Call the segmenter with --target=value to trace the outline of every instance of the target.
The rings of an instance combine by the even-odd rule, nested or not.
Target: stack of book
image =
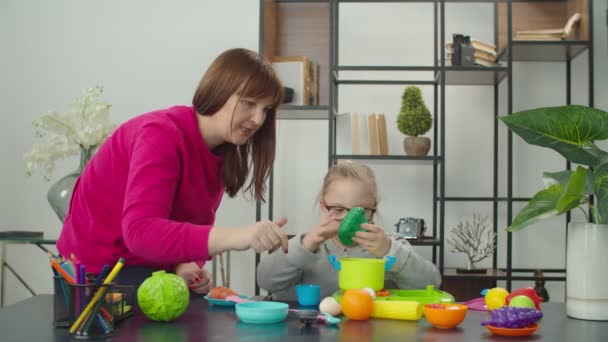
[[[348,113],[342,113],[337,116],[337,121],[336,148],[338,154],[367,155],[388,155],[387,127],[385,115],[377,113],[368,114]]]
[[[552,28],[546,29],[528,30],[516,31],[513,37],[513,40],[561,40],[566,39],[574,32],[575,26],[579,23],[581,19],[581,15],[578,13],[574,13],[567,21],[563,28]]]
[[[496,62],[497,57],[496,46],[492,44],[473,39],[471,39],[471,44],[474,49],[474,58],[473,63],[479,65],[486,66],[490,67],[499,65]],[[454,47],[452,42],[448,42],[450,43],[446,43],[446,56],[448,60],[452,60],[452,55],[454,52]]]

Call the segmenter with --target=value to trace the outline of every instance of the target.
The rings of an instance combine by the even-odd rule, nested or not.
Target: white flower
[[[70,110],[64,113],[52,111],[44,113],[33,122],[34,132],[37,137],[47,140],[43,143],[34,145],[32,149],[24,155],[27,175],[31,175],[36,168],[43,168],[45,172],[45,180],[49,180],[56,161],[77,154],[82,150],[90,151],[100,145],[116,126],[110,120],[109,112],[111,105],[100,101],[99,98],[103,91],[102,85],[85,90],[82,97],[76,99],[71,106]]]

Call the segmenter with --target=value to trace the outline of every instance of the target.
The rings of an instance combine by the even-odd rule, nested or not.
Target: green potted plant
[[[402,98],[401,110],[397,118],[397,125],[400,132],[408,136],[404,139],[403,146],[407,155],[420,156],[427,155],[430,149],[431,143],[430,138],[418,136],[428,132],[432,124],[432,117],[424,102],[420,88],[413,86],[409,86],[405,88]]]
[[[608,260],[608,224],[608,152],[601,150],[594,142],[608,140],[608,113],[598,109],[575,105],[541,108],[518,112],[508,116],[499,117],[512,131],[530,144],[549,148],[555,150],[573,164],[578,164],[575,170],[566,170],[555,172],[544,172],[544,180],[548,187],[535,194],[527,205],[517,214],[507,231],[512,232],[517,231],[541,219],[563,214],[573,209],[580,208],[585,214],[586,222],[570,222],[568,226],[567,249],[567,296],[566,300],[567,314],[572,317],[593,320],[608,320],[608,276],[604,266]]]

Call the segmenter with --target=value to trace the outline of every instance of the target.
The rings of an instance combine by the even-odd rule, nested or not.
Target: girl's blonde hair
[[[367,166],[362,164],[351,162],[342,162],[331,167],[326,174],[319,196],[320,201],[324,198],[331,183],[338,179],[351,179],[358,180],[367,185],[368,189],[374,200],[374,206],[378,205],[379,201],[378,189],[375,176],[373,170]]]

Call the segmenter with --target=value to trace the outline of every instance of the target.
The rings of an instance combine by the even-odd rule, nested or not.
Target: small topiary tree
[[[400,112],[397,118],[397,123],[399,131],[402,133],[409,136],[416,137],[425,133],[428,132],[432,124],[432,117],[429,110],[424,103],[421,90],[415,86],[409,86],[404,91],[402,98],[402,103]]]

